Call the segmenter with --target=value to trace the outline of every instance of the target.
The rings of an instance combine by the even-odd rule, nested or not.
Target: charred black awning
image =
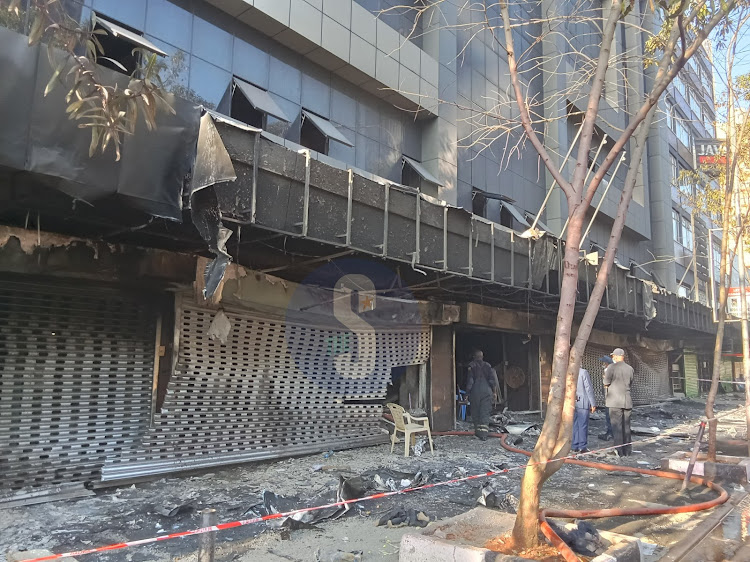
[[[174,115],[162,111],[158,116],[159,125],[155,131],[147,131],[145,122],[139,120],[134,135],[124,138],[121,161],[116,161],[111,149],[106,153],[89,156],[90,130],[80,128],[65,112],[67,87],[60,85],[45,97],[44,90],[54,72],[45,47],[29,47],[27,37],[0,27],[0,75],[8,78],[0,83],[0,166],[55,179],[45,183],[75,199],[94,205],[105,200],[133,208],[154,216],[177,220],[181,220],[183,186],[189,174],[195,158],[200,112],[193,104],[175,97],[168,98],[175,111]],[[106,69],[101,69],[103,75],[109,75],[114,82],[128,78]]]

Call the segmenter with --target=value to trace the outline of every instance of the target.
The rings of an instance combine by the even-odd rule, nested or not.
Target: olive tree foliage
[[[124,72],[125,68],[117,61],[107,57],[99,38],[109,32],[96,25],[96,14],[92,13],[90,20],[81,22],[69,15],[59,0],[32,0],[27,8],[22,0],[0,0],[0,24],[18,31],[27,30],[29,45],[46,44],[50,64],[54,70],[44,92],[46,97],[55,87],[65,87],[66,114],[82,128],[90,130],[91,138],[89,153],[91,157],[97,152],[105,153],[109,147],[113,148],[116,161],[120,159],[122,142],[125,137],[134,133],[140,115],[149,130],[156,129],[158,112],[175,113],[165,96],[165,85],[161,76],[166,66],[155,53],[140,48],[140,65],[124,84],[118,83],[104,77],[96,61],[106,59]]]
[[[580,363],[601,304],[639,174],[650,128],[660,97],[689,59],[700,49],[710,34],[727,26],[727,18],[739,0],[651,0],[642,11],[635,0],[608,0],[602,3],[577,0],[563,2],[524,0],[423,0],[393,9],[415,10],[422,23],[413,27],[425,35],[442,26],[469,28],[471,39],[487,37],[507,59],[507,73],[500,89],[490,99],[455,105],[472,111],[472,133],[465,140],[483,150],[499,143],[505,155],[529,144],[541,164],[563,192],[569,210],[549,394],[545,422],[522,480],[520,503],[512,538],[519,549],[539,543],[539,512],[541,487],[559,469],[570,450],[576,388]],[[626,149],[629,160],[607,247],[577,333],[573,329],[582,245],[591,204],[607,174],[612,170]],[[555,121],[567,120],[576,115],[582,123],[577,148],[572,151],[572,165],[560,168],[560,152],[549,146],[544,131]],[[613,74],[621,74],[630,95],[625,118],[619,126],[606,122],[613,112],[602,103]],[[616,130],[594,172],[588,171],[601,129]],[[617,48],[624,27],[645,35],[645,52],[640,52],[640,40],[632,50]],[[646,75],[645,88],[628,83],[628,69],[636,69],[639,76]],[[471,18],[452,20],[444,14],[470,10]],[[585,24],[591,31],[582,40],[574,24]],[[527,49],[517,49],[520,37],[526,37]]]

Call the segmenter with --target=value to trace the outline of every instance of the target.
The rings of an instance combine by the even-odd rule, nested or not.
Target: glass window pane
[[[165,0],[149,0],[146,21],[146,32],[160,39],[185,51],[190,51],[192,34],[188,30],[192,30],[192,14]]]
[[[230,73],[206,62],[192,56],[190,71],[190,80],[189,82],[190,90],[196,97],[195,101],[213,109],[217,106],[226,92],[230,84],[232,77]]]
[[[137,30],[142,31],[145,25],[146,13],[146,0],[128,0],[126,3],[121,0],[93,0],[92,8],[96,13],[105,17],[111,18],[127,26],[132,27]]]
[[[196,16],[193,21],[193,31],[192,54],[226,70],[231,70],[232,66],[233,42],[233,36],[227,32],[212,24]]]

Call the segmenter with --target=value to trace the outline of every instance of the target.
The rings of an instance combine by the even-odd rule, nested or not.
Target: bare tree
[[[59,0],[31,0],[27,11],[23,10],[23,0],[0,0],[0,24],[22,32],[28,20],[29,45],[45,43],[50,63],[54,70],[45,90],[45,96],[60,84],[68,89],[65,110],[80,128],[88,128],[91,132],[90,155],[98,151],[105,152],[109,146],[113,146],[116,160],[120,159],[120,151],[123,137],[134,133],[139,115],[143,115],[148,130],[156,128],[156,116],[159,111],[174,112],[166,97],[160,73],[165,67],[156,54],[139,48],[142,62],[130,77],[125,88],[104,78],[96,61],[104,59],[126,72],[121,63],[107,56],[98,37],[109,34],[106,30],[98,26],[95,12],[89,21],[81,22],[70,16]]]
[[[648,136],[660,96],[682,68],[699,49],[714,30],[725,25],[727,17],[739,0],[662,0],[652,3],[647,13],[628,17],[636,7],[635,1],[614,0],[604,2],[601,8],[587,2],[546,3],[466,0],[458,7],[484,15],[463,26],[473,37],[488,32],[507,55],[510,92],[497,92],[491,103],[470,106],[474,114],[472,135],[464,140],[486,149],[505,136],[505,158],[528,142],[563,193],[569,209],[550,388],[544,425],[523,477],[520,504],[513,534],[515,546],[522,549],[538,544],[540,495],[543,483],[559,469],[570,450],[578,370],[603,297],[636,183]],[[605,254],[576,336],[572,336],[581,253],[587,214],[602,181],[627,147],[629,151],[629,165]],[[644,65],[655,65],[651,87],[635,106],[595,172],[589,176],[589,159],[599,123],[607,121],[600,106],[609,72],[621,72],[622,65],[612,64],[619,60],[644,71]],[[553,150],[547,147],[540,130],[556,119],[568,119],[570,115],[547,115],[541,107],[551,99],[580,101],[582,125],[571,175],[559,168]],[[622,26],[634,26],[649,36],[645,61],[638,53],[617,52],[615,37]],[[425,34],[442,24],[441,9],[448,0],[420,0],[418,7],[402,6],[396,8],[417,10],[417,18],[422,18],[421,27],[415,23],[414,32],[421,28]],[[523,32],[533,46],[546,41],[556,41],[557,55],[542,57],[516,50],[515,40]],[[597,32],[592,44],[580,48],[565,25],[572,21],[592,24]],[[544,91],[544,101],[533,95],[532,83],[546,82],[557,72],[565,73],[567,86]],[[564,60],[573,61],[571,70],[565,70]],[[531,4],[543,7],[535,12],[528,9]],[[507,107],[511,102],[515,107],[510,116]],[[491,15],[499,8],[499,20]]]
[[[734,76],[735,63],[738,58],[738,49],[747,32],[747,24],[750,20],[750,7],[743,5],[736,10],[735,18],[727,25],[726,46],[721,41],[718,46],[725,51],[717,74],[725,89],[725,118],[722,126],[725,139],[724,155],[725,163],[720,179],[723,203],[721,257],[719,289],[717,328],[713,357],[712,383],[707,399],[705,413],[709,421],[708,456],[711,461],[716,459],[716,438],[718,422],[714,416],[714,407],[722,370],[722,354],[725,325],[727,318],[727,289],[730,284],[733,258],[736,253],[740,258],[740,287],[745,285],[745,245],[748,215],[747,191],[749,187],[750,155],[750,75]],[[750,347],[746,296],[741,294],[741,324],[743,348],[743,372],[745,382],[750,378]],[[748,430],[748,448],[750,452],[750,391],[746,383],[746,419]],[[729,248],[734,241],[734,248]]]

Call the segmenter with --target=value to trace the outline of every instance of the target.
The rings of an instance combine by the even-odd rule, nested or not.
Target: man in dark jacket
[[[617,453],[621,456],[629,456],[632,451],[630,422],[632,407],[631,387],[634,377],[634,369],[624,362],[624,349],[618,348],[611,353],[614,363],[605,369],[603,380],[606,398],[606,405],[609,409],[614,438],[614,443]]]
[[[488,363],[483,360],[483,354],[482,350],[476,350],[473,355],[473,360],[469,365],[466,389],[469,395],[471,407],[472,418],[475,428],[475,435],[482,440],[486,440],[489,432],[489,425],[493,402],[493,398],[496,392],[499,393],[499,382],[496,372]]]

